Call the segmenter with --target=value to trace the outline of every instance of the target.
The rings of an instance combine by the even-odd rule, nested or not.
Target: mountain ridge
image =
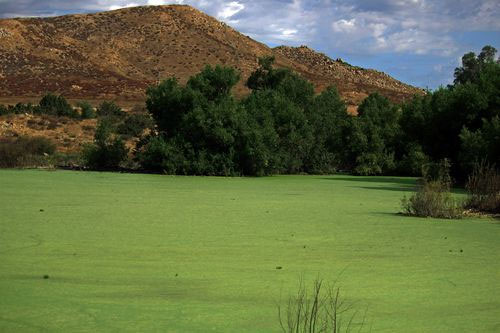
[[[369,93],[379,92],[395,102],[400,102],[424,91],[393,79],[385,73],[352,66],[303,46],[298,48],[283,46],[273,49],[240,33],[226,24],[198,10],[186,5],[132,7],[92,14],[81,14],[44,18],[20,18],[0,20],[0,98],[20,99],[39,96],[49,91],[59,93],[69,98],[75,99],[143,101],[146,88],[164,78],[175,76],[182,82],[198,72],[207,64],[220,64],[234,67],[242,73],[242,79],[235,89],[236,96],[243,96],[250,91],[243,85],[246,79],[258,66],[258,57],[273,54],[276,58],[275,66],[290,68],[310,80],[318,92],[330,85],[335,85],[348,105],[358,105]]]

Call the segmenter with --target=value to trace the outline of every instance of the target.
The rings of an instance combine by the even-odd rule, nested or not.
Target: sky
[[[306,45],[335,59],[340,58],[354,65],[380,70],[406,83],[424,88],[433,89],[453,82],[453,70],[459,66],[463,55],[471,51],[478,53],[487,44],[500,50],[500,0],[289,0],[179,0],[175,1],[153,0],[0,0],[0,17],[41,16],[51,16],[76,13],[88,13],[141,5],[188,4],[228,24],[240,32],[272,47],[280,45],[298,46]]]

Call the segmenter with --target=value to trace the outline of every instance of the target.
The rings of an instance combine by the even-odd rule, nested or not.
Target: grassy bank
[[[0,170],[0,331],[69,331],[268,332],[279,331],[276,302],[296,289],[300,275],[310,282],[318,275],[327,280],[339,279],[345,296],[362,310],[368,308],[368,320],[373,332],[422,332],[495,331],[500,329],[500,224],[490,219],[439,220],[402,217],[398,215],[400,198],[413,189],[414,180],[409,178],[326,176],[286,176],[259,178],[180,177],[61,171],[24,171]]]

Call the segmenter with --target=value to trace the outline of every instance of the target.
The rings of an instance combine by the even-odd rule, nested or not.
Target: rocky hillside
[[[333,60],[322,53],[318,53],[306,46],[294,47],[281,46],[273,49],[275,53],[283,56],[297,64],[301,64],[307,68],[306,76],[315,83],[318,89],[323,89],[329,85],[333,85],[337,87],[345,99],[352,104],[359,104],[369,94],[373,92],[379,92],[394,101],[400,102],[415,94],[421,94],[422,90],[403,83],[382,72],[370,69],[365,69],[348,64],[341,59]]]
[[[237,87],[236,92],[239,96],[248,92],[242,83],[257,66],[257,57],[275,53],[277,66],[288,67],[300,73],[312,81],[318,90],[332,84],[336,86],[349,104],[356,104],[370,92],[378,91],[395,101],[399,101],[422,91],[399,82],[380,72],[352,67],[342,62],[334,61],[305,47],[296,48],[282,47],[271,49],[207,15],[188,6],[173,5],[138,7],[94,14],[44,18],[0,19],[0,102],[20,100],[39,96],[49,91],[59,93],[69,98],[98,100],[113,99],[120,101],[143,101],[145,88],[163,78],[174,76],[183,81],[199,71],[206,64],[222,64],[236,67],[241,71],[243,79]]]
[[[74,153],[80,151],[83,144],[92,143],[96,125],[96,119],[78,120],[63,117],[45,116],[25,114],[17,115],[0,116],[0,139],[10,140],[22,136],[44,137],[49,139],[56,144],[58,152],[67,153]]]

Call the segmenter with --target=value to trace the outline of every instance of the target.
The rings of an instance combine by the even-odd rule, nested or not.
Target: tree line
[[[397,175],[420,176],[424,168],[427,175],[432,174],[432,167],[445,159],[451,163],[451,171],[454,178],[463,182],[478,162],[500,165],[500,64],[494,47],[485,46],[479,55],[468,53],[463,56],[462,63],[454,72],[455,80],[453,84],[417,96],[399,105],[376,93],[369,96],[359,105],[357,116],[350,115],[335,87],[330,87],[316,95],[312,84],[296,73],[288,69],[274,67],[274,56],[259,58],[259,66],[245,82],[251,93],[242,99],[236,99],[231,91],[241,78],[234,68],[219,66],[207,66],[182,85],[173,77],[147,89],[146,113],[124,113],[114,102],[104,102],[95,109],[85,102],[78,103],[78,111],[69,105],[63,97],[51,94],[44,96],[38,105],[22,104],[6,107],[0,106],[0,115],[11,113],[28,113],[79,118],[99,118],[94,142],[83,149],[83,163],[94,169],[114,169],[125,164],[144,171],[183,175],[256,176],[305,173],[322,174],[344,171],[359,175]],[[124,142],[135,136],[136,147],[130,152]]]
[[[156,131],[142,140],[137,149],[136,159],[145,170],[173,174],[200,175],[239,175],[256,176],[288,173],[331,173],[343,170],[362,175],[398,174],[419,176],[426,165],[446,159],[451,161],[453,176],[461,180],[471,171],[474,163],[483,159],[498,165],[500,161],[500,65],[494,47],[486,46],[478,56],[470,52],[463,57],[463,65],[455,70],[454,84],[412,98],[406,103],[396,105],[377,93],[368,96],[359,107],[357,116],[350,116],[336,89],[331,87],[316,95],[312,84],[297,74],[287,69],[273,67],[274,57],[264,57],[259,60],[259,68],[248,78],[246,85],[252,92],[246,97],[238,101],[230,92],[241,77],[234,68],[208,66],[200,73],[190,78],[184,86],[172,78],[148,89],[146,107],[156,123]]]

